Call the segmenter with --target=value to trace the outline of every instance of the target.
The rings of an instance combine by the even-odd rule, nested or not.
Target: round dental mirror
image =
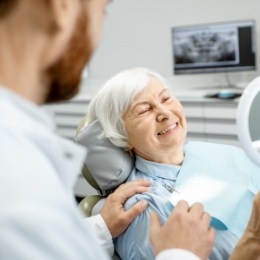
[[[242,147],[245,151],[250,159],[256,164],[260,165],[260,77],[255,78],[246,88],[243,93],[239,101],[237,113],[237,125],[238,137]]]

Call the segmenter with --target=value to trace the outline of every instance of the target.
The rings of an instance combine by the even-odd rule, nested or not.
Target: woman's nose
[[[160,108],[159,110],[158,108],[157,115],[157,120],[160,122],[166,120],[168,120],[170,117],[171,112],[167,109],[165,108]]]

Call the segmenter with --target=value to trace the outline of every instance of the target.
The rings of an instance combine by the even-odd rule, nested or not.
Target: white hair
[[[124,70],[108,80],[96,95],[91,101],[88,107],[87,120],[85,126],[96,120],[99,120],[103,128],[103,134],[115,145],[127,149],[129,146],[127,133],[123,117],[136,95],[145,88],[147,87],[151,79],[156,79],[162,83],[165,88],[168,88],[166,81],[161,75],[145,68],[134,68],[132,69]]]

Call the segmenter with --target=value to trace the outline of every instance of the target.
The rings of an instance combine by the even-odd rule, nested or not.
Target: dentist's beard
[[[91,44],[91,39],[89,38],[88,27],[88,17],[83,10],[80,15],[76,24],[75,31],[72,36],[70,41],[63,55],[55,64],[50,67],[47,71],[48,84],[49,90],[44,103],[49,103],[63,101],[68,100],[75,96],[79,92],[81,80],[82,72],[86,65],[89,61],[93,52],[93,48]]]

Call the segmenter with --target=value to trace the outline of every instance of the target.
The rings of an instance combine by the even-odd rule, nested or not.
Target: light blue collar
[[[174,181],[176,180],[179,172],[181,168],[181,166],[177,165],[173,165],[158,163],[149,161],[142,158],[136,155],[136,158],[135,167],[144,174],[147,175],[148,173],[150,177],[152,177],[166,179]]]

